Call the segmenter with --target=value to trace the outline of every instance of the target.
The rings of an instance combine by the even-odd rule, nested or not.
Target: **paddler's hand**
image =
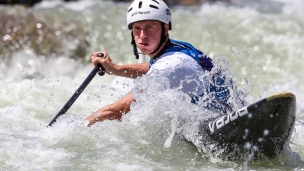
[[[114,63],[113,62],[110,57],[106,51],[102,51],[98,52],[94,52],[91,57],[91,60],[94,66],[97,66],[97,64],[101,64],[105,70],[106,73],[110,75],[112,75],[116,69],[116,64]],[[102,57],[100,57],[97,55],[101,53],[103,53],[104,56]]]
[[[87,126],[89,127],[98,121],[103,121],[101,120],[97,117],[101,114],[96,113],[98,114],[95,113],[86,118],[87,121],[89,122]]]

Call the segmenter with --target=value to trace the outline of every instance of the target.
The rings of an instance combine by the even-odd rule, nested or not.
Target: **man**
[[[217,111],[221,113],[225,113],[232,110],[227,101],[229,97],[229,91],[226,86],[221,86],[228,82],[223,79],[218,79],[222,74],[216,73],[211,78],[212,82],[216,82],[217,85],[210,86],[209,80],[201,80],[200,76],[211,71],[214,65],[211,59],[188,43],[173,40],[169,38],[169,32],[172,28],[172,24],[171,15],[168,6],[161,0],[135,0],[128,9],[127,18],[128,27],[131,31],[133,50],[136,57],[138,60],[138,54],[137,47],[142,53],[150,56],[150,62],[125,65],[118,65],[112,62],[111,58],[106,51],[98,52],[94,52],[91,58],[94,65],[101,64],[104,68],[106,73],[131,78],[135,78],[140,77],[146,74],[156,78],[162,78],[161,80],[169,83],[169,88],[175,88],[189,95],[192,99],[192,103],[197,103],[202,96],[209,94],[214,94],[207,99],[209,102],[206,108]],[[131,103],[137,101],[131,93],[128,94],[114,103],[106,106],[98,110],[85,119],[89,121],[88,127],[98,121],[120,119],[123,115],[130,111],[130,107]],[[98,57],[99,52],[104,54],[103,58]]]

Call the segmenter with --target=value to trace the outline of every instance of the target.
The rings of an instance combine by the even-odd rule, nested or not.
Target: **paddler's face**
[[[142,21],[136,22],[132,24],[132,29],[135,41],[137,46],[143,54],[149,54],[155,50],[160,42],[161,34],[161,22],[153,20],[145,20],[147,21]],[[165,29],[167,35],[167,26]]]

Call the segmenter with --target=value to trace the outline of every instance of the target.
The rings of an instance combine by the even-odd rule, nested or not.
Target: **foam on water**
[[[230,69],[239,89],[243,90],[246,103],[279,91],[290,91],[297,96],[297,119],[291,141],[291,149],[294,153],[287,150],[282,156],[275,160],[251,162],[250,160],[232,162],[213,157],[183,139],[183,135],[189,138],[197,136],[197,121],[216,115],[200,108],[196,105],[185,103],[186,96],[173,90],[163,90],[159,95],[160,87],[150,88],[150,94],[145,92],[137,96],[138,101],[131,105],[131,112],[124,116],[121,121],[105,121],[87,128],[85,118],[101,107],[114,102],[132,89],[134,85],[133,80],[110,76],[96,76],[66,114],[59,117],[52,127],[46,127],[94,67],[84,61],[73,59],[67,49],[63,54],[51,57],[36,53],[26,45],[23,50],[14,52],[8,62],[0,62],[0,170],[250,170],[280,170],[303,169],[304,116],[304,109],[302,105],[304,101],[304,87],[301,83],[303,72],[303,16],[303,2],[299,0],[289,1],[275,0],[283,4],[282,8],[267,12],[257,8],[226,6],[221,4],[203,5],[193,13],[184,8],[172,7],[173,23],[172,38],[188,41],[218,61],[222,58],[228,60]],[[79,19],[83,19],[85,30],[89,30],[90,50],[88,57],[94,51],[106,48],[115,62],[130,63],[136,62],[132,53],[129,33],[126,28],[124,13],[128,5],[123,3],[116,4],[109,2],[81,1],[77,3],[67,4],[49,1],[31,10],[37,15],[43,11],[67,14],[66,18],[76,23],[68,10],[78,11]],[[134,83],[139,84],[149,80],[141,79]],[[224,61],[222,65],[229,66]],[[63,20],[58,17],[58,22]]]

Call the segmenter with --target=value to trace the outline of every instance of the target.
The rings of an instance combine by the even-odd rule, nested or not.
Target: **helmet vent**
[[[151,0],[157,3],[158,5],[159,3],[159,2],[155,0]]]
[[[152,8],[159,9],[158,7],[153,5],[148,5]]]
[[[141,8],[142,6],[142,1],[140,1],[139,4],[138,8]]]
[[[128,13],[134,8],[131,7],[128,11]]]

